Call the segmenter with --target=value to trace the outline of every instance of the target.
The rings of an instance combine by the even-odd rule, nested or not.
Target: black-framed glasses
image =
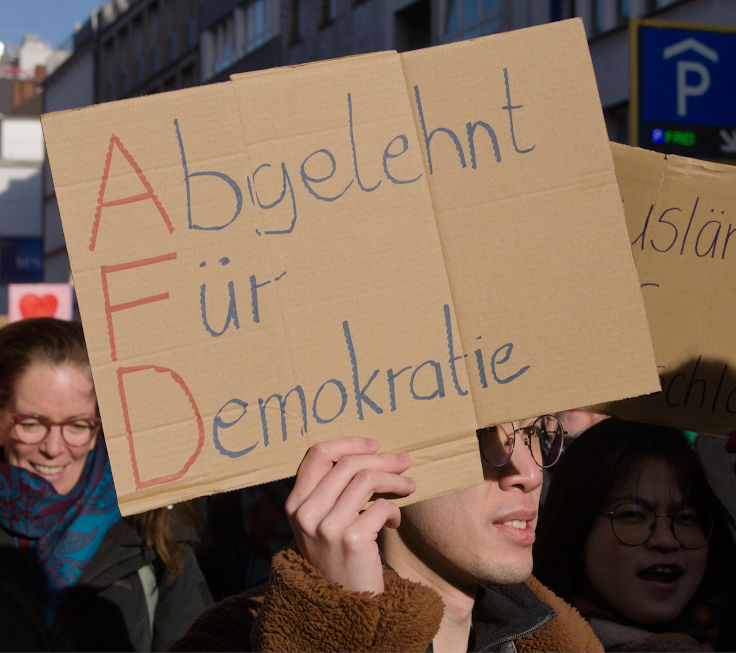
[[[602,511],[598,514],[609,516],[613,532],[619,541],[626,545],[637,546],[646,543],[656,530],[656,523],[658,519],[668,519],[671,532],[682,548],[690,550],[698,549],[705,546],[711,535],[713,527],[713,519],[710,514],[694,507],[684,507],[673,515],[659,515],[649,506],[641,503],[625,502],[614,507],[612,511]]]
[[[11,413],[12,429],[15,439],[26,444],[38,444],[46,438],[52,426],[59,426],[63,440],[70,446],[83,446],[89,443],[99,429],[101,422],[98,418],[82,417],[76,417],[59,422],[55,422],[42,415]]]
[[[506,464],[513,454],[517,433],[519,433],[530,450],[533,460],[539,467],[548,468],[554,465],[559,459],[564,447],[564,438],[566,434],[559,420],[555,415],[549,414],[538,417],[531,426],[517,427],[512,421],[510,434],[503,425],[481,429],[476,432],[482,457],[487,464],[494,467],[500,467]]]

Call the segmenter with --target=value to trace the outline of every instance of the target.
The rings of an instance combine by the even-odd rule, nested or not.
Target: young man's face
[[[484,464],[484,482],[478,486],[411,505],[402,509],[402,521],[397,533],[416,559],[415,564],[424,565],[453,584],[471,587],[477,584],[506,584],[525,581],[532,572],[532,546],[535,540],[535,530],[542,483],[542,470],[534,461],[528,448],[518,432],[512,457],[504,466],[497,468]],[[515,422],[516,427],[531,425],[533,420]],[[513,430],[510,425],[503,425],[508,434]]]

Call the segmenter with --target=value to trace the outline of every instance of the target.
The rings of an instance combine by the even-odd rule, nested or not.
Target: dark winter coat
[[[55,624],[50,629],[45,626],[32,572],[22,553],[17,550],[10,535],[0,528],[0,646],[1,650],[30,651],[140,651],[165,650],[182,635],[197,617],[212,601],[206,584],[191,548],[185,545],[186,557],[180,574],[174,580],[162,563],[148,552],[132,521],[123,519],[111,527],[75,586],[67,590],[59,608]]]

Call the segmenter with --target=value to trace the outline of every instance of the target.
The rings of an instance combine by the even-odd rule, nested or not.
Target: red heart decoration
[[[46,294],[40,297],[32,293],[24,295],[20,300],[19,305],[21,314],[23,318],[40,317],[53,317],[57,309],[58,301],[55,295],[51,294]]]

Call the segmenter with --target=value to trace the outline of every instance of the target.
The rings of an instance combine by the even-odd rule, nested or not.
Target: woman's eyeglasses
[[[59,422],[55,422],[43,416],[39,415],[11,413],[12,429],[15,439],[26,444],[37,444],[43,441],[48,435],[52,426],[59,426],[63,440],[70,446],[83,446],[89,443],[92,438],[97,432],[101,424],[100,420],[96,418],[73,418]]]
[[[482,457],[487,464],[494,467],[501,467],[509,461],[513,453],[517,432],[530,450],[533,460],[539,467],[548,468],[554,465],[559,459],[564,447],[564,438],[566,434],[559,420],[555,415],[547,414],[537,418],[531,426],[517,427],[514,422],[510,422],[511,432],[507,431],[503,425],[481,429],[476,432]]]
[[[636,546],[643,544],[652,536],[656,528],[657,519],[668,519],[671,532],[682,548],[690,550],[698,549],[704,546],[709,539],[712,532],[713,522],[712,516],[693,507],[685,507],[673,515],[657,515],[651,507],[636,503],[620,503],[611,511],[602,511],[598,514],[609,516],[614,535],[625,545]]]

